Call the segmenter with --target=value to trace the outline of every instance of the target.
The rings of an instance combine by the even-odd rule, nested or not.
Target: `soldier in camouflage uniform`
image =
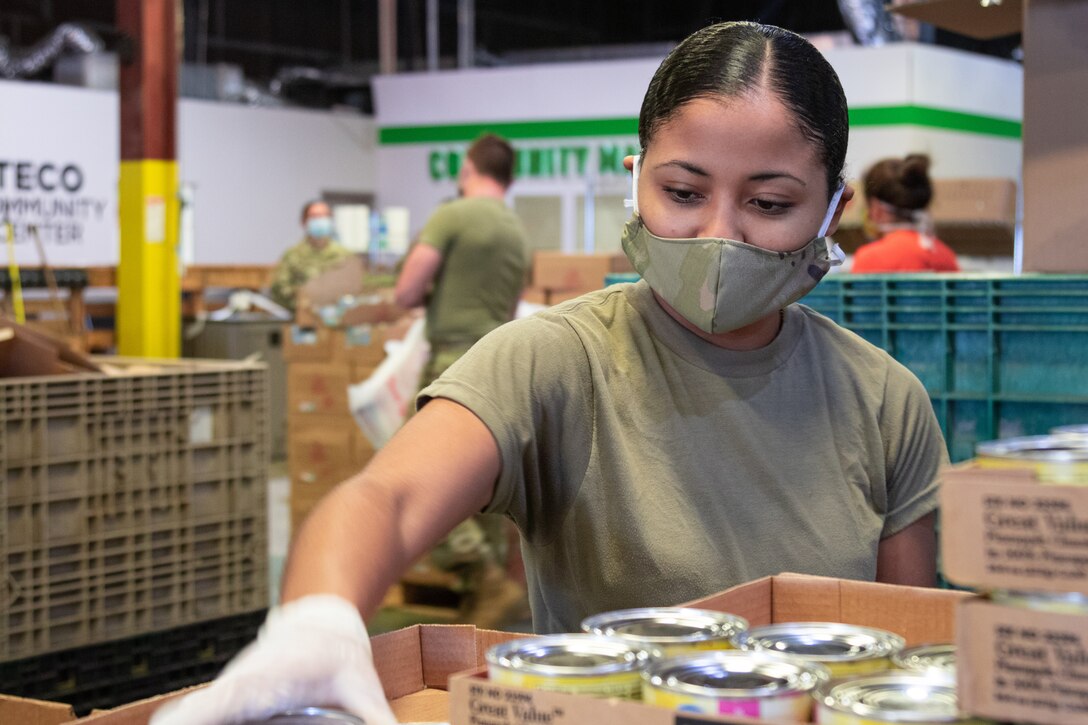
[[[306,235],[303,240],[286,251],[277,264],[270,288],[270,297],[279,304],[290,309],[295,310],[297,291],[310,280],[332,267],[351,254],[348,250],[332,240],[333,230],[330,205],[322,201],[310,201],[302,208],[301,221]]]

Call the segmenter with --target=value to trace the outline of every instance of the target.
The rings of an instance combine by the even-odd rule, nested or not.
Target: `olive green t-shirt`
[[[779,337],[761,350],[738,352],[712,346],[679,325],[663,311],[644,282],[613,286],[507,325],[484,338],[420,396],[420,406],[436,396],[451,399],[473,411],[493,433],[501,455],[501,472],[487,511],[509,514],[521,531],[536,631],[576,631],[585,615],[618,608],[672,605],[767,575],[788,571],[865,580],[875,579],[878,543],[936,508],[935,475],[948,456],[928,396],[916,377],[883,351],[803,305],[788,306]]]
[[[428,339],[433,343],[474,342],[495,328],[511,319],[523,287],[528,266],[528,246],[526,233],[520,221],[502,201],[488,197],[474,197],[448,202],[435,211],[420,233],[419,242],[441,251],[443,259],[427,303],[426,326]]]

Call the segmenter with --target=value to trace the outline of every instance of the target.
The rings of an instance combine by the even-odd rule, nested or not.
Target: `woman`
[[[929,156],[911,153],[903,159],[885,159],[873,165],[865,176],[866,214],[871,237],[882,237],[857,249],[851,272],[859,273],[934,271],[951,272],[960,271],[955,253],[932,234],[930,221],[926,211],[934,191],[928,174]]]
[[[585,614],[619,607],[672,604],[783,570],[926,585],[934,580],[934,476],[947,455],[927,395],[915,377],[884,353],[794,301],[811,289],[831,266],[826,240],[852,193],[841,182],[848,130],[845,98],[833,70],[814,48],[794,33],[756,24],[731,23],[708,27],[685,40],[663,61],[647,91],[639,121],[641,152],[635,185],[636,213],[623,232],[624,247],[645,280],[596,292],[490,333],[420,396],[420,410],[363,473],[343,484],[317,507],[296,538],[285,576],[282,606],[272,612],[259,640],[212,687],[157,724],[214,722],[225,713],[254,716],[304,702],[339,702],[373,722],[390,722],[373,670],[360,611],[370,615],[404,568],[457,523],[478,510],[507,514],[520,527],[537,631],[574,630]]]

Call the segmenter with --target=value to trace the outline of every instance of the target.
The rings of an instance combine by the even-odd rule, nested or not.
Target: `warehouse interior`
[[[852,0],[650,3],[464,0],[0,0],[0,22],[0,458],[0,725],[441,722],[453,725],[608,722],[682,722],[1005,723],[1084,723],[1088,646],[1088,252],[1087,0]]]

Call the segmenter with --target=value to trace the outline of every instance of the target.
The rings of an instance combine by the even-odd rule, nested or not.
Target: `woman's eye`
[[[752,202],[761,212],[775,214],[785,213],[792,205],[787,203],[755,198]]]
[[[679,203],[692,203],[698,200],[699,194],[695,191],[684,189],[679,189],[666,187],[665,190],[673,200]]]

